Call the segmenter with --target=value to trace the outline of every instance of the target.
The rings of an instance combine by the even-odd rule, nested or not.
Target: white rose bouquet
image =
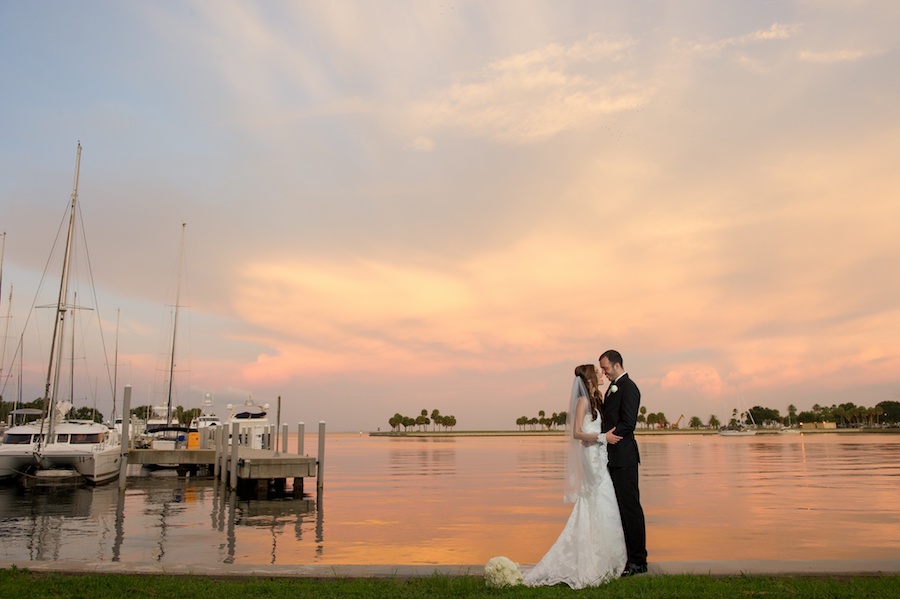
[[[485,581],[488,587],[495,588],[502,588],[522,584],[523,578],[518,564],[503,556],[499,556],[493,558],[488,561],[485,567]]]

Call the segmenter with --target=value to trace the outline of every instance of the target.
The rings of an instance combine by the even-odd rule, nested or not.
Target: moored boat
[[[12,426],[5,431],[0,448],[0,480],[9,480],[21,474],[34,464],[34,452],[42,435],[40,424],[29,423]]]
[[[35,470],[74,469],[87,483],[100,484],[116,479],[120,471],[121,450],[118,433],[104,424],[82,420],[68,420],[64,418],[72,407],[72,403],[60,400],[61,388],[60,375],[63,342],[66,338],[67,317],[77,306],[69,299],[70,265],[74,243],[81,151],[80,142],[77,149],[75,176],[69,213],[68,227],[56,311],[43,399],[45,414],[39,425],[40,432],[36,437],[32,435],[32,448],[33,462],[30,474]]]
[[[248,398],[243,404],[237,405],[228,404],[230,414],[228,422],[230,432],[234,423],[239,424],[239,434],[241,438],[241,443],[253,449],[262,449],[265,445],[265,438],[271,428],[267,413],[270,404],[256,404],[252,398]]]
[[[189,428],[194,430],[201,431],[204,429],[213,428],[223,424],[221,420],[215,413],[213,403],[211,396],[207,394],[204,399],[201,409],[201,413],[191,421]]]

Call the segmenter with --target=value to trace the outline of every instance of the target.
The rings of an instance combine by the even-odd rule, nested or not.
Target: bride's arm
[[[577,401],[575,419],[572,429],[573,433],[573,438],[589,444],[606,442],[606,437],[601,433],[586,433],[582,431],[582,424],[587,411],[588,401],[584,396]]]

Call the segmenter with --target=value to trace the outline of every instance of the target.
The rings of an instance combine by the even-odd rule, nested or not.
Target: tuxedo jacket
[[[637,466],[640,462],[638,447],[634,435],[640,403],[640,392],[636,384],[625,373],[607,389],[602,406],[602,429],[604,433],[615,428],[614,434],[622,436],[622,440],[613,445],[608,445],[608,464],[610,468]],[[617,388],[615,392],[609,392],[614,384]]]

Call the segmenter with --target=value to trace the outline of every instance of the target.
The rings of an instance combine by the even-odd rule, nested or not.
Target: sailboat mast
[[[117,378],[118,356],[119,329],[120,309],[117,309],[116,341],[114,353],[113,384],[112,400],[113,406],[113,415],[112,420],[115,424],[117,413],[116,401],[117,395]]]
[[[0,386],[5,388],[6,380],[3,376],[8,335],[10,321],[11,319],[11,309],[13,294],[13,287],[11,284],[9,292],[9,299],[7,305],[4,328],[3,339],[2,352],[0,352]]]
[[[2,281],[3,265],[5,253],[6,230],[2,234],[2,244],[0,244],[0,290],[2,290]]]
[[[81,153],[82,149],[79,141],[77,149],[75,175],[71,199],[70,216],[57,305],[57,312],[54,324],[54,329],[50,352],[43,402],[49,425],[48,438],[52,438],[55,428],[55,396],[58,389],[59,370],[58,365],[54,377],[54,360],[56,356],[57,344],[62,341],[67,307],[69,272],[69,265],[73,241],[77,203]],[[53,394],[51,394],[51,381],[53,385]]]
[[[10,288],[10,297],[7,306],[7,315],[5,321],[2,352],[0,352],[0,385],[2,385],[4,380],[2,376],[5,363],[5,359],[7,336],[9,325],[10,311],[12,300],[12,285]],[[2,232],[2,246],[0,246],[0,300],[2,300],[2,280],[3,264],[5,253],[6,232]]]
[[[186,223],[182,223],[182,231],[180,248],[179,253],[179,259],[178,278],[176,286],[176,298],[174,312],[172,342],[169,370],[169,376],[167,396],[167,414],[166,418],[167,426],[171,425],[172,402],[175,356],[180,300],[181,279],[182,275],[184,248],[184,240]]]

